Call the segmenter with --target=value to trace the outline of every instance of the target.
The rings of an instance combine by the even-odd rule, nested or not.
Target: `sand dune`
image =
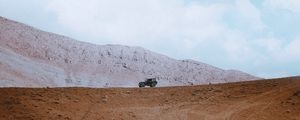
[[[300,77],[287,78],[268,80],[210,85],[175,87],[143,88],[109,88],[105,89],[79,88],[0,88],[0,120],[24,119],[75,120],[102,120],[106,119],[111,120],[139,120],[143,119],[148,120],[235,120],[300,120]]]

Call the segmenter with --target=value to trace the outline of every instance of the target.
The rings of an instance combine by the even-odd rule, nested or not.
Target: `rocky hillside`
[[[13,86],[24,87],[43,87],[48,86],[52,87],[67,86],[111,87],[132,87],[137,86],[138,82],[150,77],[158,77],[158,86],[167,86],[182,85],[199,84],[218,83],[242,81],[258,79],[257,77],[239,71],[231,70],[225,70],[203,63],[191,60],[176,60],[160,54],[155,53],[139,47],[133,47],[117,45],[96,45],[78,41],[64,36],[42,31],[20,23],[0,17],[0,86],[5,87]]]

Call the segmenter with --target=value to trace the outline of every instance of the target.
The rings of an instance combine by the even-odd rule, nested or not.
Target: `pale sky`
[[[261,77],[270,78],[300,75],[300,0],[0,0],[0,16],[15,20],[46,31],[64,35],[78,40],[98,44],[117,44],[135,46],[140,46],[176,59],[192,59],[216,66],[225,69],[236,69]]]

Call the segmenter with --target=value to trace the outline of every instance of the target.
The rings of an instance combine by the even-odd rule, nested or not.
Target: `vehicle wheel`
[[[155,87],[156,85],[156,83],[152,83],[151,82],[150,87]]]
[[[139,87],[145,87],[145,83],[144,82],[140,82],[139,85]]]

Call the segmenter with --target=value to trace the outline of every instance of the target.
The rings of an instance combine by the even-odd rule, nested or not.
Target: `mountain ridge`
[[[156,53],[138,46],[130,47],[132,46],[114,45],[110,44],[106,45],[96,45],[89,43],[75,40],[71,38],[53,33],[46,32],[24,24],[0,17],[0,24],[1,56],[6,56],[1,58],[0,71],[0,80],[3,86],[21,86],[26,83],[25,87],[29,87],[50,86],[54,87],[69,86],[107,87],[135,87],[139,81],[143,81],[146,77],[157,77],[159,82],[159,86],[187,85],[231,82],[253,80],[260,78],[235,70],[223,70],[205,63],[193,60],[177,60],[162,54]],[[16,73],[20,75],[19,77],[14,77]],[[32,71],[25,69],[33,68]],[[7,85],[5,81],[10,81]],[[13,82],[17,84],[12,85]]]

